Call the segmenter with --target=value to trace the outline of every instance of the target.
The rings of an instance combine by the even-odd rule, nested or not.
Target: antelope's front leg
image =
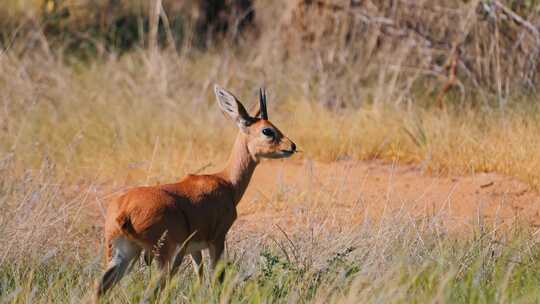
[[[158,261],[158,265],[160,272],[157,282],[154,284],[149,286],[145,292],[140,304],[146,304],[150,303],[155,300],[161,291],[165,286],[168,282],[166,281],[174,276],[177,272],[184,258],[185,252],[184,248],[178,246],[174,247],[169,244],[165,244],[162,248],[159,257]],[[175,248],[173,250],[168,248]]]
[[[225,242],[225,237],[222,237],[212,242],[209,247],[209,250],[211,262],[211,267],[212,271],[215,271],[216,269],[217,264],[221,258],[224,250]],[[219,282],[222,283],[224,279],[225,272],[223,269],[219,275]]]
[[[204,267],[202,257],[202,252],[200,251],[196,252],[191,253],[193,264],[194,269],[198,276],[199,282],[200,283],[204,282],[203,281]]]

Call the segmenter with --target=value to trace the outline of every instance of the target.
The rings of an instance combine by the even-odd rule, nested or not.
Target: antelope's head
[[[282,158],[289,157],[296,152],[296,145],[275,126],[268,120],[268,116],[266,104],[266,92],[261,89],[259,96],[259,108],[252,116],[248,113],[240,101],[231,93],[215,84],[214,90],[217,100],[219,106],[222,111],[235,121],[241,132],[246,138],[249,152],[254,159],[265,158]]]

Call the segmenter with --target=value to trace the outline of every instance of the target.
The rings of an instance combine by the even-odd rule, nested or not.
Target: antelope
[[[220,110],[234,121],[238,127],[239,131],[227,163],[222,171],[207,175],[187,175],[177,183],[133,188],[128,190],[109,205],[106,215],[104,231],[106,246],[107,269],[98,284],[97,291],[97,301],[120,280],[144,249],[145,255],[153,251],[160,270],[158,283],[154,292],[158,290],[165,281],[176,273],[185,255],[190,254],[196,271],[201,279],[203,272],[202,250],[208,249],[213,271],[223,252],[226,235],[237,217],[236,207],[245,192],[255,169],[262,158],[288,158],[296,152],[296,145],[268,120],[266,101],[266,93],[261,89],[259,93],[259,109],[254,115],[250,115],[239,100],[231,93],[215,84],[214,91]]]

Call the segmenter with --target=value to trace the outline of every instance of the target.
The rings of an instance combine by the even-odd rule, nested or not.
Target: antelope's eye
[[[268,137],[274,137],[274,131],[270,128],[264,128],[262,131],[263,134]]]

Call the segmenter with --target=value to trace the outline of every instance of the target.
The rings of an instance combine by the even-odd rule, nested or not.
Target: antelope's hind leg
[[[97,290],[97,296],[98,300],[102,296],[119,281],[126,274],[131,263],[139,256],[141,249],[137,244],[121,236],[112,241],[111,250],[112,255],[106,270],[99,283]]]

